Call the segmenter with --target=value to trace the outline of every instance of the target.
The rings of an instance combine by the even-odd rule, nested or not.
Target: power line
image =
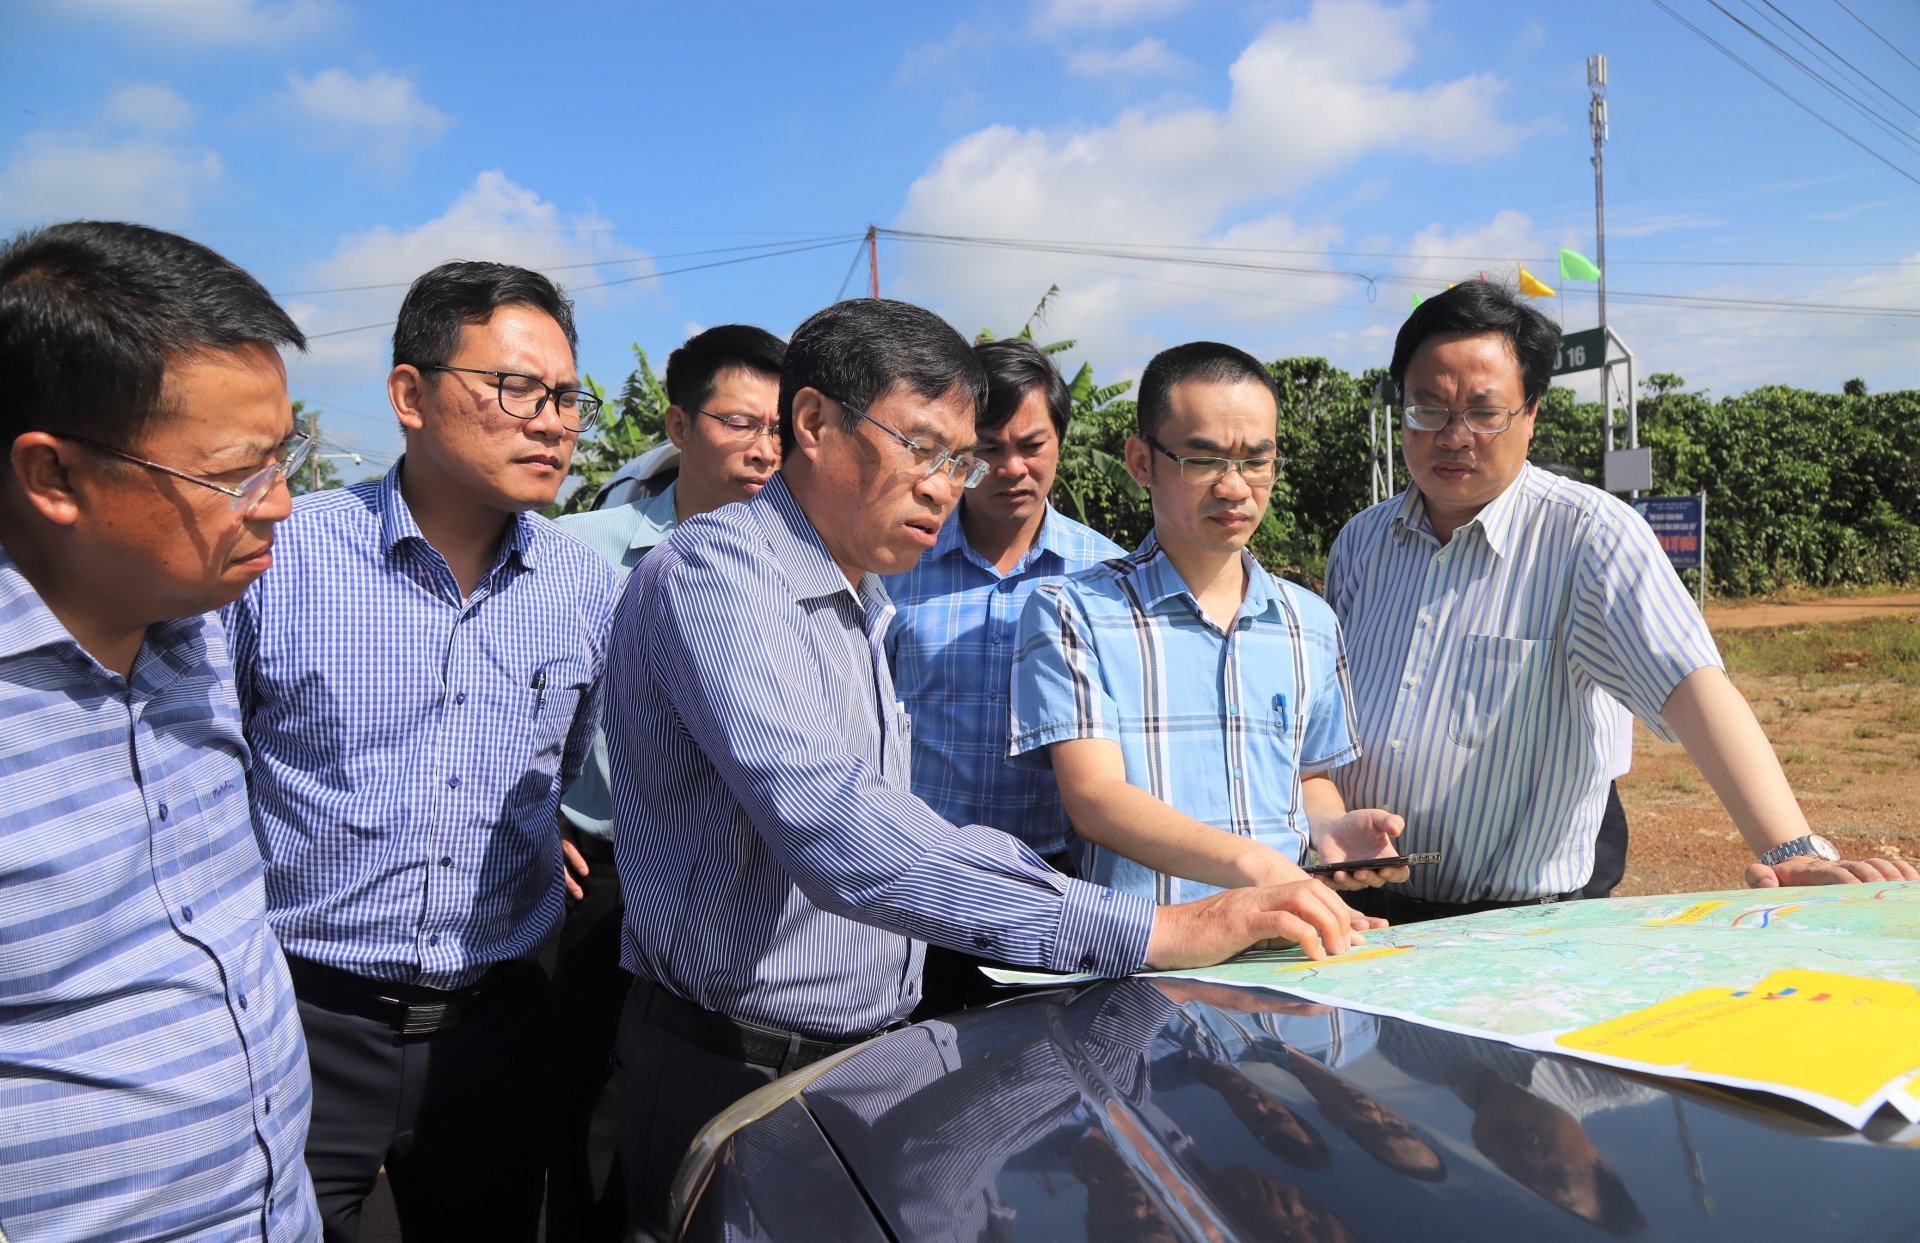
[[[1920,65],[1915,62],[1864,20],[1857,15],[1841,0],[1835,0],[1836,5],[1844,12],[1877,38],[1897,55],[1916,70],[1920,70]]]
[[[830,246],[841,246],[846,238],[842,236],[809,245],[797,246],[788,249],[743,256],[673,269],[663,269],[635,276],[592,284],[571,286],[568,292],[575,293],[714,268],[817,250]],[[392,327],[394,320],[384,322],[306,334],[309,340],[327,338]]]
[[[1870,75],[1856,66],[1844,56],[1821,39],[1771,0],[1762,0],[1765,4],[1782,18],[1815,42],[1831,56],[1852,71],[1857,78],[1871,86],[1891,101],[1920,120],[1920,112],[1901,100]]]
[[[1920,153],[1920,143],[1876,109],[1857,99],[1729,10],[1717,0],[1707,0],[1714,8],[1844,103],[1898,141]],[[1748,7],[1754,7],[1753,0],[1747,0]]]
[[[1824,117],[1711,36],[1678,13],[1662,0],[1649,1],[1697,36],[1823,124],[1907,180],[1920,186],[1920,178],[1900,167],[1833,122]]]

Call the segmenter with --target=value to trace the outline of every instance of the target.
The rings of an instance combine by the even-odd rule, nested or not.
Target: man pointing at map
[[[1402,852],[1442,852],[1441,865],[1414,870],[1406,884],[1349,896],[1351,905],[1399,923],[1576,896],[1592,874],[1594,841],[1605,804],[1612,735],[1609,696],[1630,708],[1658,736],[1685,746],[1758,859],[1746,872],[1753,886],[1920,879],[1906,861],[1847,861],[1809,826],[1750,707],[1725,675],[1714,641],[1644,521],[1615,496],[1529,467],[1526,455],[1561,333],[1552,321],[1497,285],[1473,280],[1426,300],[1401,327],[1389,371],[1401,394],[1408,490],[1354,517],[1334,543],[1327,565],[1327,593],[1346,635],[1363,757],[1333,773],[1348,806],[1384,807],[1405,817]]]

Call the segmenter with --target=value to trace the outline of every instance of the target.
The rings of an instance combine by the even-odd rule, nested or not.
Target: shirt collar
[[[411,513],[400,487],[400,472],[405,460],[404,454],[379,482],[374,492],[374,503],[379,520],[383,552],[390,556],[398,544],[411,538],[430,545]],[[524,568],[531,569],[535,566],[533,521],[528,513],[513,514],[496,554],[495,565],[503,564],[509,556],[516,557]]]
[[[1016,563],[1013,572],[1021,572],[1032,568],[1042,556],[1051,555],[1064,562],[1071,550],[1065,546],[1069,534],[1063,522],[1053,521],[1056,512],[1048,502],[1044,509],[1041,525],[1033,544]],[[966,541],[960,515],[960,506],[956,507],[941,527],[935,546],[924,555],[923,560],[936,560],[946,556],[959,555],[1000,577],[1000,571]]]
[[[872,589],[881,589],[877,577],[870,573],[863,575],[856,593],[830,554],[816,529],[789,490],[782,475],[778,471],[748,504],[748,511],[758,516],[775,562],[783,567],[800,600],[817,599],[845,591],[855,594],[865,610]]]
[[[659,493],[645,499],[638,507],[639,521],[629,545],[630,550],[650,549],[663,542],[677,526],[677,478]]]
[[[1169,600],[1183,596],[1197,610],[1199,605],[1189,586],[1158,543],[1156,535],[1150,532],[1139,548],[1127,560],[1134,565],[1143,603],[1151,610]],[[1250,552],[1243,548],[1240,554],[1248,575],[1247,590],[1236,617],[1259,615],[1278,605],[1277,586]]]
[[[118,678],[86,651],[47,606],[4,548],[0,546],[0,658],[8,658],[39,650],[64,648],[73,657],[103,677]],[[204,663],[204,614],[155,622],[147,627],[133,670],[135,682],[165,683],[176,672]]]
[[[1483,539],[1495,554],[1504,558],[1515,541],[1521,494],[1532,486],[1538,471],[1529,463],[1523,462],[1521,470],[1512,483],[1468,521],[1455,530],[1455,535],[1475,527],[1479,527]],[[1434,535],[1423,495],[1416,486],[1410,485],[1404,494],[1400,512],[1392,522],[1397,533],[1417,532]]]

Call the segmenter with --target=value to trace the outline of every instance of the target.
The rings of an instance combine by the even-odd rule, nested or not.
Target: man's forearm
[[[1080,836],[1157,871],[1221,887],[1276,883],[1305,876],[1295,864],[1263,843],[1210,826],[1180,813],[1153,795],[1120,779],[1061,784],[1063,805]]]
[[[1710,666],[1695,670],[1676,687],[1662,709],[1662,716],[1708,781],[1756,857],[1775,845],[1804,835],[1810,830],[1774,751],[1743,696],[1719,668]]]

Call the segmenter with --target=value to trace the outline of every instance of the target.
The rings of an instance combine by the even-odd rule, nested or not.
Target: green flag
[[[1572,280],[1595,282],[1601,278],[1601,270],[1584,256],[1573,250],[1563,248],[1559,252],[1560,276],[1563,281]]]
[[[1415,310],[1421,305],[1424,300],[1422,296],[1417,294],[1412,294],[1412,305]]]

